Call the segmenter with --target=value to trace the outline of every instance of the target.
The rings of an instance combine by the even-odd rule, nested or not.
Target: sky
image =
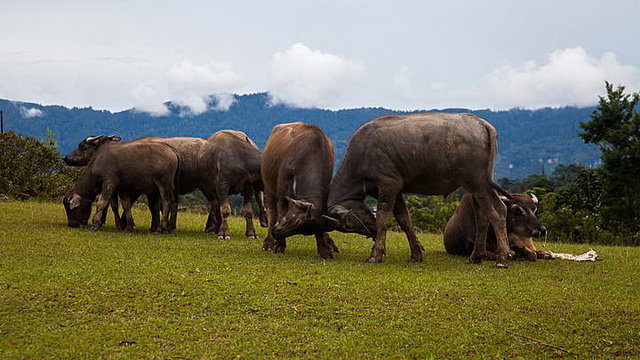
[[[178,102],[195,114],[209,110],[211,96],[217,99],[217,110],[226,110],[233,102],[232,94],[269,93],[273,103],[332,109],[379,107],[402,110],[455,108],[492,109],[592,106],[605,91],[605,81],[625,86],[628,92],[640,90],[640,0],[537,0],[446,0],[233,0],[168,0],[0,0],[0,98],[16,101],[120,111],[132,108],[159,115],[167,112],[165,101]]]

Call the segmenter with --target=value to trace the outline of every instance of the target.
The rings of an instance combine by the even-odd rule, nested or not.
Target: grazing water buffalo
[[[260,165],[262,154],[255,143],[243,132],[231,130],[222,130],[211,135],[201,147],[198,158],[200,188],[211,203],[211,208],[205,231],[217,233],[220,239],[230,239],[230,234],[227,219],[232,212],[227,195],[241,193],[244,199],[243,213],[246,223],[246,236],[250,238],[258,238],[253,222],[253,213],[252,200],[254,193],[260,210],[260,221],[262,226],[266,228],[266,211],[264,207],[262,178],[260,172]]]
[[[539,258],[551,259],[551,255],[548,251],[536,250],[532,237],[546,236],[546,229],[540,222],[536,215],[538,200],[533,194],[511,194],[511,199],[501,198],[507,206],[507,218],[506,223],[510,249],[515,256],[521,256],[531,261],[535,261]],[[447,223],[444,233],[444,243],[446,251],[451,254],[462,255],[470,255],[474,247],[475,239],[475,219],[472,196],[465,194],[455,212]],[[496,241],[496,236],[492,226],[490,226],[486,242],[488,257],[495,257]]]
[[[330,141],[322,131],[316,126],[298,122],[278,125],[273,128],[264,150],[262,161],[262,173],[268,204],[268,233],[263,245],[263,250],[269,250],[275,253],[284,253],[286,246],[286,238],[296,234],[315,235],[318,252],[322,258],[333,258],[332,252],[340,252],[332,240],[325,232],[327,226],[322,216],[326,210],[326,203],[334,162],[334,152]]]
[[[422,113],[410,115],[379,117],[360,126],[352,136],[337,173],[331,183],[328,201],[328,211],[334,228],[339,231],[360,233],[375,239],[369,262],[380,262],[385,252],[386,233],[390,216],[394,214],[400,226],[407,236],[411,250],[410,261],[423,261],[423,248],[413,229],[402,193],[415,193],[429,195],[448,194],[462,185],[472,195],[474,206],[478,209],[475,247],[469,259],[470,263],[479,263],[485,255],[485,240],[489,225],[493,226],[497,236],[497,267],[507,267],[508,246],[505,221],[506,209],[495,190],[509,195],[492,181],[493,164],[497,149],[497,132],[489,123],[471,114],[435,113]],[[367,195],[377,198],[378,202],[376,217],[363,202]]]
[[[198,188],[199,180],[197,167],[199,151],[205,140],[201,138],[189,137],[176,137],[166,138],[155,136],[147,136],[127,142],[159,142],[167,144],[174,149],[179,159],[179,167],[175,182],[176,194],[187,194]],[[118,147],[125,143],[117,143],[122,139],[114,135],[110,136],[90,136],[81,141],[77,148],[62,159],[69,165],[76,166],[86,166],[100,149],[114,146]],[[152,195],[149,201],[150,210],[152,214],[152,222],[156,226],[159,219],[159,197]],[[125,221],[119,221],[117,196],[112,196],[112,206],[116,220],[117,228],[130,228]],[[175,198],[172,206],[169,226],[172,231],[176,228],[178,202]],[[126,201],[134,202],[141,194],[129,193]]]
[[[65,196],[63,202],[67,215],[69,226],[74,227],[87,223],[91,210],[91,206],[97,194],[101,194],[96,204],[96,211],[92,223],[92,231],[100,228],[102,215],[116,190],[121,197],[127,226],[133,227],[133,220],[131,214],[131,197],[136,194],[158,194],[161,200],[163,213],[159,226],[150,230],[161,233],[169,231],[168,218],[175,196],[174,182],[178,167],[178,157],[174,150],[168,145],[161,143],[130,142],[112,146],[104,147],[95,153],[81,178]]]

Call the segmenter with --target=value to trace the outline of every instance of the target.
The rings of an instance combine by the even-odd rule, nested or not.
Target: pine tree
[[[607,97],[599,97],[599,107],[592,113],[590,122],[580,124],[584,132],[579,134],[585,142],[595,144],[601,149],[602,167],[604,178],[604,185],[603,208],[599,209],[610,230],[624,233],[632,237],[634,243],[640,242],[640,114],[637,110],[640,94],[636,93],[630,94],[624,94],[625,86],[619,86],[615,90],[612,84],[606,82]]]

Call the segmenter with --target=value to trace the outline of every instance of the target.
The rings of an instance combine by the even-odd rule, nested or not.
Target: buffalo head
[[[536,214],[538,202],[537,196],[531,194],[512,194],[512,199],[502,198],[503,202],[507,205],[507,226],[510,248],[518,254],[533,261],[537,258],[535,247],[532,240],[533,237],[542,237],[547,234],[547,230],[541,223]]]
[[[306,200],[298,200],[285,196],[288,202],[288,206],[276,225],[272,230],[272,234],[275,239],[282,239],[296,234],[311,235],[316,233],[324,228],[324,221],[317,206]]]
[[[84,198],[79,194],[74,192],[72,188],[63,198],[63,203],[67,216],[69,227],[78,227],[81,225],[87,225],[90,215],[91,215],[92,201]]]
[[[108,136],[98,135],[100,136],[90,136],[81,141],[76,149],[70,153],[66,155],[63,159],[66,164],[72,166],[84,166],[88,164],[93,157],[97,149],[105,143],[121,141],[121,138],[114,135]]]
[[[329,230],[336,230],[348,233],[357,233],[374,239],[377,233],[375,214],[363,202],[357,201],[351,201],[340,205],[335,205],[330,208],[328,212],[328,216],[324,216],[325,222]]]

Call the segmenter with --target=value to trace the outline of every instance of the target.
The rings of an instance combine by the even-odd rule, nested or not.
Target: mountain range
[[[3,113],[5,131],[10,130],[42,139],[47,137],[47,129],[51,131],[61,154],[65,154],[74,149],[81,140],[90,135],[117,135],[126,140],[148,135],[167,136],[192,136],[206,138],[218,130],[231,129],[243,131],[263,149],[271,129],[277,124],[298,121],[314,124],[321,128],[332,141],[338,165],[351,135],[359,125],[380,115],[410,113],[382,108],[364,108],[337,110],[298,108],[282,104],[273,104],[268,93],[233,95],[233,104],[226,110],[218,110],[216,97],[211,97],[208,111],[196,115],[177,103],[169,102],[165,104],[170,111],[165,115],[157,116],[133,109],[119,112],[81,108],[20,102],[0,99],[0,109]],[[451,109],[437,110],[445,112],[471,112],[495,125],[499,135],[498,155],[495,164],[495,178],[522,179],[527,176],[545,171],[548,175],[557,164],[581,164],[587,166],[599,165],[600,152],[595,145],[585,144],[578,136],[581,122],[587,122],[595,108],[562,107],[533,110],[515,109],[501,111],[487,110]]]

